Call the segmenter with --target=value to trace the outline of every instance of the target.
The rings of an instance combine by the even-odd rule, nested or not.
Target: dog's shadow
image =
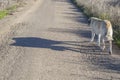
[[[99,47],[94,45],[90,45],[89,41],[78,42],[76,41],[58,41],[47,39],[42,38],[28,37],[20,37],[16,38],[13,38],[14,41],[15,42],[9,45],[14,46],[19,46],[24,47],[39,48],[45,48],[59,51],[63,51],[68,50],[81,53],[88,54],[94,54],[92,53],[96,54],[101,52],[100,48]]]

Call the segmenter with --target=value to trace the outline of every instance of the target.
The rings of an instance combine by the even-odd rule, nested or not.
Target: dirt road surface
[[[13,28],[9,28],[12,30],[5,37],[1,37],[5,39],[0,41],[2,41],[0,49],[0,80],[120,80],[120,57],[117,55],[113,53],[113,55],[109,55],[106,51],[102,52],[101,51],[96,45],[95,43],[89,43],[90,37],[90,28],[88,25],[86,17],[82,14],[82,12],[75,7],[71,2],[70,0],[38,0],[35,4],[31,6],[29,10],[24,11],[24,14],[19,17],[14,24]]]

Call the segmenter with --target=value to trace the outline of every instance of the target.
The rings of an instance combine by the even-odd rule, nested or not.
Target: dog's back
[[[92,17],[91,20],[90,26],[92,30],[96,35],[104,33],[103,32],[103,31],[106,32],[106,29],[102,26],[105,26],[105,22],[102,20],[98,18]]]

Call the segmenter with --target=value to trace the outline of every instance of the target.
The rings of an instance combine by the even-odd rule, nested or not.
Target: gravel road
[[[11,29],[11,30],[5,37],[1,37],[5,40],[0,40],[2,41],[0,49],[0,80],[120,80],[120,56],[119,56],[113,52],[113,55],[109,55],[106,51],[102,52],[101,52],[100,48],[96,46],[96,43],[89,43],[90,37],[90,28],[88,25],[87,18],[83,15],[81,11],[76,8],[71,2],[70,0],[38,0],[35,4],[30,7],[29,10],[24,11],[24,14],[19,17],[15,23],[14,21],[14,27],[9,29]]]

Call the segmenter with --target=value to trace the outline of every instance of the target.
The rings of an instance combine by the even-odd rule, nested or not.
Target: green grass
[[[0,12],[0,19],[1,19],[8,15],[8,11],[7,10],[3,10],[1,11]]]
[[[118,41],[120,40],[116,41],[117,46],[120,48],[120,41]]]
[[[16,12],[17,6],[18,5],[14,5],[10,7],[5,9],[6,10],[1,10],[0,13],[0,19],[2,19],[6,16],[13,13],[15,10]]]
[[[115,30],[114,33],[114,39],[115,43],[119,46],[117,47],[120,47],[120,30]]]

